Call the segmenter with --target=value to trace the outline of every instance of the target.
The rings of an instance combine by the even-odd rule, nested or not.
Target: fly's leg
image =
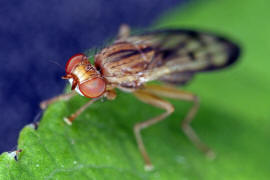
[[[41,109],[43,109],[43,110],[47,108],[47,106],[55,102],[60,100],[64,100],[66,101],[70,99],[77,94],[75,91],[72,91],[72,92],[64,94],[62,94],[58,96],[52,98],[41,102],[40,105]],[[100,98],[98,98],[90,100],[88,103],[87,103],[80,107],[76,112],[72,114],[68,117],[64,117],[64,121],[69,125],[72,125],[72,122],[86,109],[94,102],[98,100]]]
[[[163,120],[168,116],[174,111],[174,107],[168,102],[164,100],[161,99],[155,95],[148,92],[146,92],[143,90],[138,90],[134,92],[134,95],[140,100],[144,102],[160,108],[165,110],[167,111],[158,116],[143,122],[137,123],[134,127],[134,132],[135,136],[140,152],[141,153],[144,160],[145,166],[145,170],[152,170],[153,168],[153,166],[148,155],[143,142],[141,134],[141,130],[146,128],[159,122]]]
[[[201,151],[210,159],[214,159],[215,157],[215,153],[206,145],[201,141],[197,134],[194,130],[190,125],[194,117],[198,110],[199,106],[199,98],[195,95],[191,93],[180,90],[173,87],[166,86],[152,85],[148,85],[145,89],[145,91],[150,92],[156,95],[165,97],[170,98],[183,100],[188,101],[190,101],[194,103],[193,105],[182,122],[181,127],[183,131],[193,144]]]
[[[60,100],[64,100],[66,101],[70,99],[77,94],[76,93],[75,91],[71,91],[73,92],[62,94],[60,95],[47,100],[42,101],[40,104],[40,108],[43,110],[47,108],[48,106],[49,105],[55,102]]]
[[[100,98],[97,98],[95,99],[90,100],[90,101],[79,108],[76,112],[72,114],[68,117],[64,117],[64,121],[69,125],[72,125],[72,122],[86,109],[92,104]]]
[[[117,40],[124,40],[129,37],[130,33],[130,27],[128,25],[124,24],[122,24],[119,29],[118,36]]]
[[[115,42],[120,41],[124,41],[129,37],[130,33],[130,27],[127,25],[126,24],[122,24],[119,29],[117,41]],[[138,52],[139,50],[141,55],[142,57],[142,58],[146,60],[146,58],[144,54],[143,54],[138,46],[139,45],[134,44],[130,42],[128,43],[132,44],[137,50],[138,48]]]

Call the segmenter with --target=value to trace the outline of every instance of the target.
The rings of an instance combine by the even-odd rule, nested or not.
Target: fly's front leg
[[[130,33],[130,27],[128,25],[124,24],[122,24],[119,29],[118,36],[117,40],[124,40],[129,37]]]
[[[100,98],[97,98],[95,99],[90,100],[90,101],[79,108],[76,112],[72,114],[68,117],[64,117],[64,121],[69,125],[72,125],[72,122],[86,109],[92,104]]]
[[[72,122],[83,112],[92,104],[96,101],[103,97],[103,96],[101,97],[97,97],[99,98],[92,99],[87,103],[82,106],[75,112],[69,116],[68,117],[64,117],[64,121],[69,125],[72,125]],[[40,105],[41,108],[44,109],[50,104],[60,100],[68,100],[73,97],[73,96],[77,94],[75,91],[73,91],[71,92],[66,94],[62,94],[60,95],[45,101],[41,102]],[[116,94],[114,90],[108,90],[104,95],[107,99],[112,100],[116,97]]]
[[[164,119],[174,111],[174,107],[168,102],[164,100],[161,99],[153,94],[146,92],[143,90],[138,90],[134,92],[134,95],[140,100],[146,103],[160,108],[165,110],[167,111],[158,116],[143,122],[137,123],[134,127],[134,132],[138,147],[143,157],[145,164],[145,170],[152,170],[153,168],[153,166],[151,162],[147,152],[144,145],[141,135],[141,130],[153,125],[163,120]]]
[[[99,97],[97,98],[91,99],[90,101],[82,106],[75,112],[69,116],[68,117],[64,117],[64,121],[69,125],[72,125],[72,122],[83,112],[92,104],[96,101],[102,98],[103,97]],[[107,99],[112,100],[116,97],[116,94],[114,90],[108,90],[104,95]]]
[[[64,100],[66,101],[70,99],[77,94],[76,93],[75,91],[74,91],[72,91],[69,93],[62,94],[47,100],[42,101],[40,104],[40,108],[43,110],[47,108],[48,106],[49,105],[55,102],[60,100]]]
[[[176,89],[176,88],[166,86],[152,85],[148,85],[145,90],[154,94],[157,95],[170,98],[179,99],[181,100],[190,101],[194,103],[192,107],[187,114],[185,118],[182,122],[181,127],[183,131],[186,135],[197,148],[204,153],[208,158],[213,159],[215,158],[215,153],[206,145],[201,141],[197,134],[194,130],[190,125],[194,117],[198,110],[199,106],[199,98],[195,95],[191,93]]]
[[[62,100],[68,100],[70,99],[77,94],[75,91],[72,91],[72,92],[64,94],[62,94],[58,96],[52,98],[41,102],[40,105],[41,109],[45,110],[44,109],[49,105],[57,101]],[[94,102],[98,100],[100,98],[98,98],[90,100],[88,103],[87,103],[80,107],[76,112],[72,114],[68,117],[64,117],[64,121],[69,125],[72,125],[72,122],[86,109]]]

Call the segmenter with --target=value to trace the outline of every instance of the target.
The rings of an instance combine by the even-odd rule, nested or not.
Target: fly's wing
[[[240,51],[239,47],[231,41],[225,38],[212,34],[203,32],[188,30],[163,30],[143,34],[136,36],[132,36],[126,39],[126,41],[135,44],[145,44],[155,50],[155,54],[150,63],[148,64],[147,71],[157,71],[164,68],[170,71],[157,77],[150,77],[147,79],[158,79],[170,83],[179,84],[183,84],[192,79],[192,77],[196,72],[210,71],[224,68],[234,63],[237,59],[239,57]],[[148,73],[149,76],[156,76],[157,73]]]

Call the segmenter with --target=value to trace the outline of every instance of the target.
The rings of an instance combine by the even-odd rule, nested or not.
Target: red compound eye
[[[83,60],[86,56],[84,54],[80,53],[81,54],[77,54],[71,57],[68,61],[65,68],[67,74],[70,74],[75,66]]]
[[[79,84],[79,88],[82,94],[87,97],[90,98],[95,98],[100,96],[105,92],[106,84],[104,80],[100,78],[96,78],[89,80],[81,84]]]

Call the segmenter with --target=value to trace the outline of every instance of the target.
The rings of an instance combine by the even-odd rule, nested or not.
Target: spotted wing
[[[152,59],[148,64],[147,71],[150,72],[146,75],[151,76],[146,78],[150,80],[157,79],[170,83],[179,84],[183,84],[192,79],[192,77],[196,72],[210,71],[224,68],[234,63],[238,59],[240,52],[240,48],[233,42],[225,38],[210,33],[188,30],[163,30],[143,34],[136,36],[131,36],[125,41],[135,44],[145,44],[153,49],[155,53]],[[167,73],[153,73],[156,71],[163,71]]]

